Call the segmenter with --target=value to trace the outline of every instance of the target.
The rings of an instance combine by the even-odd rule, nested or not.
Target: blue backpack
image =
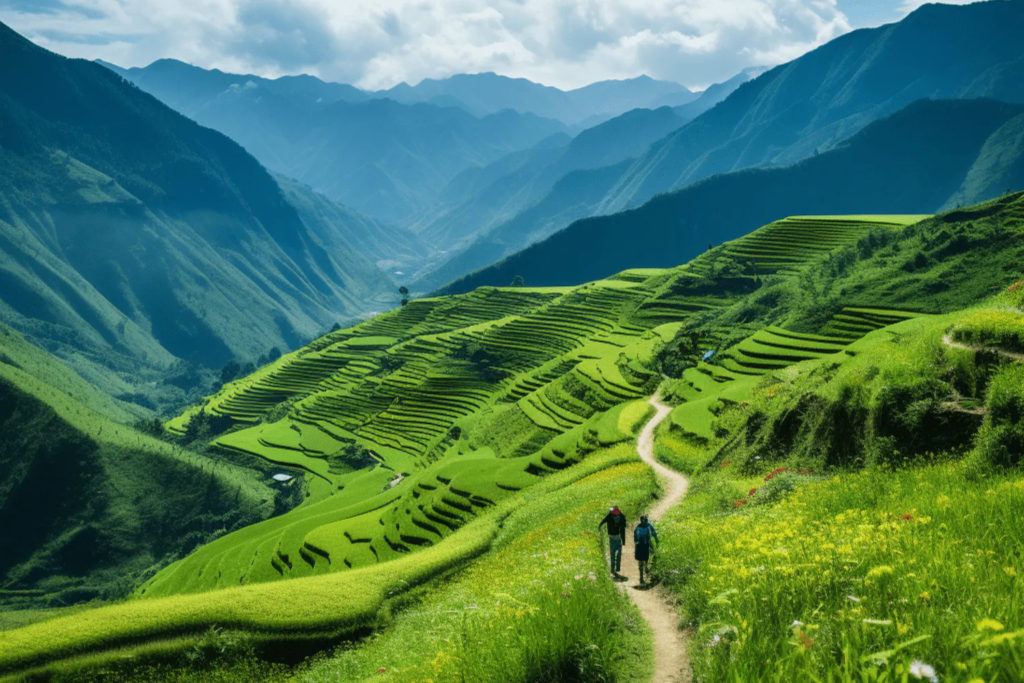
[[[651,539],[650,526],[638,526],[635,531],[635,542],[638,544],[649,544]]]

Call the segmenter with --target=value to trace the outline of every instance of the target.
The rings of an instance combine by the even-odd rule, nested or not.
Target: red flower
[[[1012,293],[1024,287],[1024,279],[1015,283],[1009,287],[1008,291]]]
[[[770,473],[765,477],[765,482],[769,481],[776,476],[781,473],[788,471],[786,467],[778,467]]]
[[[909,521],[913,520],[913,515],[909,514],[905,514],[901,515],[901,520]]]
[[[741,499],[734,502],[734,508],[738,508],[745,504],[746,500],[747,499]]]
[[[749,491],[748,496],[752,496],[757,492],[757,488],[753,488]]]
[[[802,475],[810,475],[810,474],[809,470],[803,470],[799,473]]]
[[[721,467],[727,467],[730,463],[731,462],[727,460],[723,462],[722,461]]]

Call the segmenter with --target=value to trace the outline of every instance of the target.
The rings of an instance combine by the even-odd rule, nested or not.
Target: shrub
[[[1019,465],[1024,455],[1024,366],[1012,365],[1001,370],[992,380],[986,402],[987,414],[977,438],[977,452],[991,464],[1004,467]]]

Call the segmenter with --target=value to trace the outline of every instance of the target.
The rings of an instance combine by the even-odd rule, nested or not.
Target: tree
[[[220,374],[220,379],[222,384],[225,384],[238,377],[241,371],[241,368],[238,362],[232,360],[223,367]]]
[[[516,287],[521,287],[525,285],[525,281],[522,275],[515,275],[511,282],[509,286]]]

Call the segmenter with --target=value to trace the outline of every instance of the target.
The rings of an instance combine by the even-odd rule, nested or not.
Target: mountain
[[[444,288],[445,292],[465,292],[483,285],[506,285],[518,276],[535,285],[572,284],[622,270],[626,266],[664,266],[696,256],[709,245],[732,239],[783,214],[843,214],[868,209],[874,213],[922,213],[980,201],[1011,188],[1024,187],[1024,139],[1021,135],[1024,106],[988,100],[924,100],[870,126],[833,149],[789,167],[747,170],[719,175],[677,191],[657,197],[639,208],[608,216],[585,219],[496,264],[465,277]]]
[[[181,401],[180,388],[195,385],[201,369],[218,368],[233,358],[254,358],[274,346],[292,348],[339,320],[372,308],[371,300],[393,287],[388,278],[356,252],[325,249],[324,239],[306,226],[267,171],[234,142],[189,120],[100,65],[61,57],[35,46],[5,26],[0,28],[0,318],[41,346],[61,356],[111,394],[162,393],[160,400]],[[170,383],[151,383],[169,374],[181,377]]]
[[[430,290],[493,262],[551,234],[563,225],[554,221],[538,225],[523,223],[520,214],[542,199],[567,176],[577,171],[600,168],[642,155],[650,145],[711,107],[754,75],[757,70],[746,70],[724,83],[712,85],[695,100],[680,107],[662,106],[656,109],[635,109],[584,130],[572,138],[551,138],[529,150],[512,154],[486,167],[469,169],[455,178],[440,196],[439,207],[410,226],[434,243],[445,245],[445,253],[439,264],[421,271],[415,285],[417,289]]]
[[[987,98],[1024,103],[1024,62],[1018,38],[1024,28],[1024,2],[994,0],[961,6],[924,5],[896,24],[850,32],[788,63],[772,69],[741,85],[719,104],[655,143],[636,159],[597,169],[576,171],[561,178],[546,195],[497,230],[507,234],[550,234],[586,216],[607,215],[640,205],[657,194],[679,188],[715,174],[752,167],[789,164],[842,142],[871,122],[892,114],[918,99]],[[478,268],[503,252],[483,243],[473,246],[478,255],[459,255],[461,262],[445,269],[452,275],[468,266]],[[488,239],[497,245],[509,240]]]
[[[413,269],[431,249],[412,231],[371,219],[329,199],[306,185],[282,176],[275,177],[286,199],[296,210],[303,223],[329,254],[357,254],[372,262],[393,277],[404,276],[403,268]]]
[[[388,222],[406,222],[431,205],[446,183],[468,167],[485,165],[509,153],[529,147],[565,128],[560,122],[506,109],[477,117],[456,106],[398,102],[361,93],[350,87],[322,82],[312,77],[291,77],[272,80],[206,70],[171,60],[161,60],[144,68],[118,69],[118,73],[186,116],[230,136],[273,171],[298,180],[326,196],[371,217]]]
[[[0,559],[0,605],[4,610],[21,606],[56,607],[102,598],[121,598],[150,572],[228,530],[259,521],[272,513],[274,493],[258,472],[203,457],[118,423],[133,418],[132,407],[112,401],[51,355],[31,345],[12,329],[0,325],[0,446],[0,522],[6,551]]]
[[[481,117],[506,109],[559,120],[569,125],[593,125],[633,109],[684,105],[697,99],[699,95],[676,83],[657,80],[644,76],[629,79],[601,81],[567,91],[533,82],[523,78],[512,78],[488,72],[475,74],[460,74],[442,79],[425,79],[414,86],[403,83],[376,94],[404,103],[432,103],[447,106],[457,105]]]
[[[637,109],[583,131],[573,138],[552,138],[530,149],[507,156],[487,166],[468,169],[450,182],[439,199],[448,206],[439,210],[441,215],[427,214],[423,224],[410,226],[432,243],[445,245],[448,250],[456,249],[464,238],[473,239],[509,219],[544,195],[560,177],[576,169],[600,167],[612,160],[616,161],[640,153],[652,142],[684,123],[669,106],[657,110]]]

